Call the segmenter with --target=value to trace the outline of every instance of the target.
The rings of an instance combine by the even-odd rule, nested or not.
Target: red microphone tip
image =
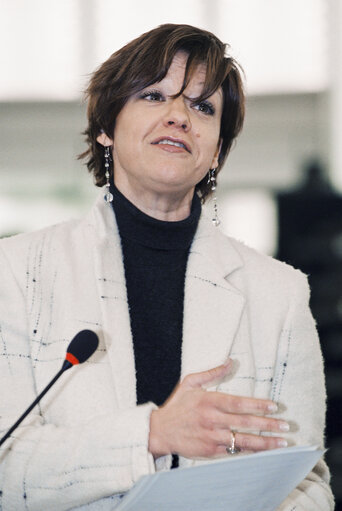
[[[67,352],[65,358],[65,359],[73,365],[79,364],[80,363],[78,359],[71,353]]]

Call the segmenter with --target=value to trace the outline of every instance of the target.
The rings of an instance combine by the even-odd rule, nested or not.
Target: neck
[[[184,220],[186,218],[190,215],[194,189],[184,192],[164,193],[151,190],[147,190],[139,186],[135,188],[128,186],[121,182],[114,181],[117,188],[124,196],[142,212],[149,216],[159,220],[172,222]]]

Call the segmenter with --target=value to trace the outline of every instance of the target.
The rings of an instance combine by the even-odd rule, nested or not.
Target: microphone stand
[[[73,366],[73,364],[67,360],[64,360],[62,367],[60,370],[50,382],[37,397],[33,402],[8,431],[0,440],[0,447],[11,434],[19,425],[23,420],[36,405],[52,386],[66,370]]]

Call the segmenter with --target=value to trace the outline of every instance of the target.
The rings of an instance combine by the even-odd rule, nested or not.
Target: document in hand
[[[236,457],[232,456],[216,462],[188,468],[180,468],[166,472],[160,472],[153,475],[142,477],[125,496],[115,511],[259,511],[274,511],[287,496],[308,474],[324,452],[313,446],[304,446],[266,451]]]

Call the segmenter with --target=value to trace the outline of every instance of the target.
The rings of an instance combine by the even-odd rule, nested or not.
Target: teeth
[[[159,140],[158,144],[166,144],[175,146],[180,147],[186,149],[186,147],[181,143],[172,141],[168,139],[164,139],[160,141]]]

